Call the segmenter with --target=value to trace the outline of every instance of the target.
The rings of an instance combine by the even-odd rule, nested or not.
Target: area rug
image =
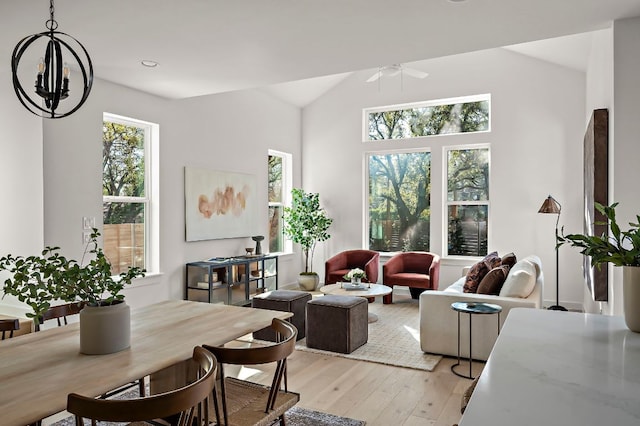
[[[380,301],[368,304],[369,312],[378,315],[378,321],[369,324],[368,342],[350,354],[343,354],[309,348],[305,345],[307,339],[301,339],[296,346],[297,350],[305,351],[329,355],[421,370],[432,371],[442,358],[442,356],[426,354],[420,349],[419,334],[419,305],[418,300],[414,300],[408,297],[403,298],[394,296],[394,300],[392,304],[385,305]]]
[[[306,409],[298,407],[293,407],[286,412],[286,422],[288,426],[364,426],[366,422],[349,418],[337,416],[330,414]],[[50,425],[52,426],[76,426],[72,417],[68,417]],[[100,424],[101,426],[120,425],[122,423],[109,423],[105,422]]]

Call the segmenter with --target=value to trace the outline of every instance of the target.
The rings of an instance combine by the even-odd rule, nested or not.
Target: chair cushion
[[[511,268],[503,285],[498,296],[509,297],[514,297],[525,298],[529,296],[535,287],[537,273],[535,264],[528,259],[523,259],[515,264],[513,268]]]
[[[430,288],[430,279],[429,275],[423,273],[407,272],[398,272],[400,273],[393,274],[388,277],[389,282],[387,284],[402,286],[406,286],[424,288]]]
[[[503,265],[492,269],[487,273],[478,286],[477,291],[478,294],[483,294],[498,295],[506,279],[510,269],[509,265]]]

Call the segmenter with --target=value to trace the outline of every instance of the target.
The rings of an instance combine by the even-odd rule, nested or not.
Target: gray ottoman
[[[311,294],[303,291],[281,290],[275,290],[269,292],[254,296],[252,300],[252,307],[255,308],[275,310],[294,313],[292,317],[288,319],[298,330],[297,341],[305,337],[305,315],[306,303],[312,298]],[[253,333],[253,337],[256,339],[271,341],[276,341],[276,334],[271,328],[266,328]]]
[[[307,303],[307,336],[306,343],[307,347],[342,353],[350,353],[367,342],[368,338],[368,303],[366,299],[361,297],[347,296],[326,295],[312,300]]]

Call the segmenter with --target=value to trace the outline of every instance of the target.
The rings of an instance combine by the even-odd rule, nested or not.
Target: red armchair
[[[325,284],[333,284],[344,280],[343,276],[348,273],[351,269],[359,268],[365,271],[367,279],[362,281],[376,283],[378,279],[379,259],[379,252],[368,250],[348,250],[340,253],[327,260],[325,264]]]
[[[412,298],[417,299],[420,294],[426,289],[437,290],[439,278],[440,258],[437,254],[426,252],[402,252],[391,257],[383,266],[383,284],[389,287],[398,286],[409,286]],[[392,293],[383,297],[383,303],[388,304],[392,303]]]

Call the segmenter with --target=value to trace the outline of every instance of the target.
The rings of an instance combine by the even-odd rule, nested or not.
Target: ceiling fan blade
[[[381,75],[381,73],[382,72],[378,71],[375,73],[365,81],[368,83],[373,82],[379,79]]]
[[[423,79],[421,78],[426,78],[429,74],[425,72],[416,69],[403,67],[403,70],[406,74],[413,77]]]

